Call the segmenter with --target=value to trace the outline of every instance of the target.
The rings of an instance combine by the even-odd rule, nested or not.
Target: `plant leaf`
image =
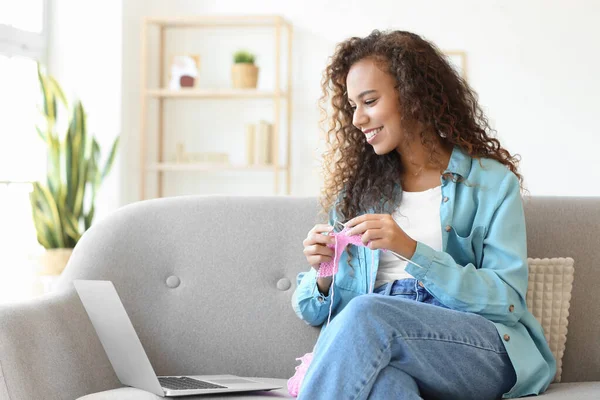
[[[95,212],[95,206],[93,202],[91,208],[89,212],[84,218],[85,230],[89,229],[90,228],[93,221],[94,216]]]
[[[30,196],[34,212],[34,218],[36,218],[36,212],[42,213],[46,217],[44,222],[50,231],[48,235],[48,243],[57,247],[64,247],[62,224],[57,205],[50,191],[38,182],[33,182],[33,191]]]
[[[82,163],[81,159],[83,156],[82,145],[84,145],[83,137],[85,134],[85,114],[81,102],[77,101],[74,107],[66,139],[66,172],[67,194],[67,203],[70,209],[76,208],[76,199],[78,191],[80,191],[80,185],[85,185],[85,182],[81,182],[79,168]]]
[[[40,64],[38,62],[37,67],[37,72],[41,90],[43,98],[43,104],[44,108],[43,111],[46,117],[47,118],[51,118],[55,121],[56,117],[54,110],[52,108],[53,103],[52,100],[52,94],[48,85],[45,77],[42,73]]]
[[[90,174],[88,179],[91,184],[97,188],[100,183],[101,177],[98,167],[100,156],[100,148],[98,143],[94,137],[92,140],[92,154],[90,160],[93,164],[93,169]]]
[[[30,194],[31,212],[32,210],[32,218],[36,229],[38,242],[45,248],[57,248],[57,241],[53,235],[53,231],[49,227],[51,226],[51,222],[41,210],[38,204],[40,193],[34,189]]]
[[[50,89],[51,89],[54,96],[58,98],[63,104],[67,109],[69,105],[63,92],[60,86],[54,77],[50,75],[47,76],[48,80],[47,84]]]
[[[67,210],[66,211],[63,218],[64,222],[65,231],[68,236],[73,239],[75,243],[80,239],[81,235],[79,231],[79,225],[77,217]]]
[[[39,137],[45,142],[47,142],[47,134],[42,131],[37,125],[36,127],[35,127]]]
[[[117,137],[113,143],[112,147],[105,165],[103,171],[102,170],[101,180],[104,180],[109,173],[111,169],[114,162],[115,156],[118,149],[119,142],[121,137]]]
[[[49,132],[47,138],[48,139],[47,144],[47,183],[52,195],[58,198],[58,192],[61,185],[61,145],[58,136]]]

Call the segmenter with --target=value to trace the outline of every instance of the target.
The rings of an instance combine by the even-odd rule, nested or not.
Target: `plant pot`
[[[244,63],[237,63],[232,66],[232,77],[233,87],[236,89],[243,89],[256,88],[258,79],[258,73],[259,69],[254,64]]]
[[[60,248],[56,249],[48,249],[43,253],[39,257],[39,268],[37,272],[38,275],[48,275],[55,276],[60,275],[66,266],[71,255],[73,250],[72,248]]]

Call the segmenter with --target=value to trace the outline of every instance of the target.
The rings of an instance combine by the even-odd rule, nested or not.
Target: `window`
[[[45,153],[44,144],[37,134],[35,126],[40,121],[39,112],[37,108],[41,101],[36,69],[36,60],[20,56],[7,56],[0,53],[0,109],[3,115],[0,121],[0,181],[28,181],[37,180],[44,171],[45,163]]]
[[[46,22],[47,18],[48,0],[20,0],[18,1],[4,1],[0,2],[0,53],[18,55],[22,55],[33,59],[44,60],[47,46],[47,26]]]
[[[39,106],[41,97],[36,69],[36,61],[46,63],[47,39],[47,12],[49,0],[0,1],[0,303],[25,297],[31,289],[30,279],[24,278],[31,275],[32,257],[39,248],[35,235],[29,202],[30,182],[41,179],[45,174],[46,155],[44,144],[36,133],[35,125],[40,122]]]

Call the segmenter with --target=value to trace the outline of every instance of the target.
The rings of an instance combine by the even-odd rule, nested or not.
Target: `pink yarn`
[[[349,230],[349,228],[344,228],[341,232],[328,234],[335,237],[335,244],[328,244],[327,247],[334,249],[334,259],[329,262],[321,263],[317,275],[319,277],[326,277],[335,275],[338,271],[339,267],[339,257],[348,244],[352,244],[358,246],[366,246],[362,243],[361,236],[363,235],[357,235],[347,236],[346,234]]]
[[[351,229],[345,228],[339,233],[332,232],[328,235],[335,237],[335,244],[328,244],[327,247],[334,249],[334,256],[333,260],[329,262],[321,263],[316,277],[325,277],[332,276],[331,297],[330,307],[328,317],[327,324],[329,324],[331,316],[334,296],[335,276],[339,269],[339,263],[340,257],[345,248],[350,244],[358,246],[365,246],[361,239],[361,235],[356,235],[348,236],[346,233]],[[369,291],[372,291],[371,286]]]
[[[294,376],[289,379],[287,383],[288,391],[291,396],[297,397],[301,386],[309,366],[313,358],[313,353],[307,353],[300,358],[296,358],[296,360],[300,360],[301,364],[295,367],[296,372],[295,372]]]

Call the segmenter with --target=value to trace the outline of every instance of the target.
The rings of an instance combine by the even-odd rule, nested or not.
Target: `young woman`
[[[556,364],[539,323],[528,310],[525,302],[528,280],[526,233],[517,160],[495,139],[474,93],[435,46],[414,34],[402,31],[384,32],[374,31],[365,38],[353,37],[339,44],[323,77],[323,102],[331,100],[332,112],[328,134],[329,150],[324,157],[325,185],[321,202],[329,215],[329,225],[315,225],[304,242],[304,253],[312,269],[299,275],[293,303],[297,315],[311,325],[324,325],[299,394],[300,399],[490,399],[519,397],[544,392],[556,373]],[[349,235],[359,235],[363,245],[349,245],[339,256],[339,269],[335,277],[319,277],[320,264],[333,260],[334,232],[343,223]]]

